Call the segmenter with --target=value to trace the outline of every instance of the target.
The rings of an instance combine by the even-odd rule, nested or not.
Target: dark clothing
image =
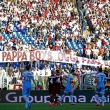
[[[49,93],[53,95],[57,94],[56,93],[56,77],[54,76],[50,76],[49,78],[48,76],[49,86]]]
[[[56,76],[56,93],[59,94],[60,94],[62,86],[62,77],[60,76]]]
[[[105,70],[104,73],[106,76],[107,78],[108,76],[108,70]]]

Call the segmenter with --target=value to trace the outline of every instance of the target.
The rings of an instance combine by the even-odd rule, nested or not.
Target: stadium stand
[[[77,56],[93,59],[106,60],[110,60],[110,6],[109,8],[110,0],[7,0],[1,0],[0,3],[0,51],[30,51],[39,49],[40,50],[49,50],[62,51],[66,53],[72,53]],[[76,69],[79,75],[89,73],[89,74],[94,73],[97,71],[95,66],[87,66],[75,64],[70,64],[59,62],[58,63],[45,61],[34,62],[29,62],[31,64],[33,73],[35,74],[36,80],[40,79],[40,85],[44,84],[41,79],[36,77],[39,76],[46,70],[51,75],[51,70],[57,68],[61,69],[63,74],[67,74],[72,68]],[[8,85],[10,82],[14,84],[17,83],[21,83],[19,79],[23,69],[28,62],[23,62],[24,63],[18,62],[8,63],[0,62],[0,67],[4,67],[0,71],[6,71],[1,73],[0,77],[4,77],[4,78]],[[108,72],[108,77],[110,76],[110,72]]]

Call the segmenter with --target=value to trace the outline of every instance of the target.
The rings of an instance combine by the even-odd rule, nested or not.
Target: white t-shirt
[[[13,45],[13,42],[9,41],[8,45],[9,44],[12,48]]]
[[[93,54],[98,55],[99,51],[98,49],[93,49]]]
[[[39,76],[40,76],[40,70],[36,70],[36,75]]]
[[[101,48],[101,40],[98,40],[97,45],[97,47]]]
[[[45,70],[46,76],[51,76],[51,72],[50,68],[48,68]]]
[[[1,79],[2,77],[6,77],[6,73],[4,69],[1,69],[0,71],[0,75]]]
[[[91,74],[91,70],[86,70],[86,74]]]
[[[82,66],[81,62],[79,62],[78,61],[77,66],[79,69],[83,67]]]
[[[45,76],[45,69],[41,70],[40,71],[40,76]]]
[[[15,78],[19,78],[19,72],[14,72],[14,76]]]
[[[7,76],[7,84],[8,86],[9,82],[12,82],[13,77],[11,76]]]
[[[24,51],[25,49],[25,51],[28,50],[28,45],[22,45]]]
[[[12,24],[8,25],[10,26],[10,30],[13,31],[14,27],[14,25]]]
[[[98,60],[102,60],[102,56],[99,55],[98,58]]]
[[[66,29],[66,25],[62,25],[62,29],[65,30]]]
[[[91,54],[91,50],[89,49],[86,50],[87,55],[90,55]]]
[[[2,70],[0,70],[0,88],[2,88],[2,82],[3,74]]]
[[[87,39],[87,43],[90,43],[91,42],[91,38],[89,36]]]
[[[37,79],[38,77],[37,70],[36,69],[32,71],[33,75],[34,75],[34,79]]]
[[[4,77],[3,76],[2,70],[0,70],[0,78]]]

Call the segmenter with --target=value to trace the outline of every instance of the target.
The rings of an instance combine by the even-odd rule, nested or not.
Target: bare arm
[[[46,85],[46,89],[48,89],[49,81],[47,78]]]

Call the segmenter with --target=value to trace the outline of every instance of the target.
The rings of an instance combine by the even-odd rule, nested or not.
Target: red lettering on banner
[[[77,56],[74,58],[76,63],[80,62],[79,61]]]
[[[17,52],[16,51],[12,51],[12,61],[14,61],[14,60],[17,56]]]
[[[40,51],[41,55],[40,59],[41,57],[41,60],[45,60],[45,57],[47,52],[46,51],[44,52],[45,51]]]
[[[75,57],[76,62],[79,61],[78,58],[79,57]]]
[[[95,60],[91,60],[91,64],[95,64],[96,61]]]
[[[48,60],[51,61],[52,61],[53,57],[52,56],[52,52],[50,50],[48,53]]]
[[[24,51],[22,57],[21,61],[27,61],[27,55]]]
[[[76,61],[75,57],[71,59],[72,62],[76,62]]]
[[[70,59],[73,63],[77,61],[78,59],[76,57],[72,57],[74,56],[70,54]]]
[[[95,59],[95,65],[98,63]]]
[[[6,61],[9,61],[7,60],[12,61],[10,52],[7,53]]]
[[[40,51],[36,51],[36,60],[41,60],[41,55]]]
[[[91,64],[91,60],[89,59],[87,59],[87,64]]]
[[[65,61],[69,62],[69,58],[68,54],[65,54]]]
[[[13,61],[11,62],[16,61],[33,61],[42,60],[55,61],[55,60],[59,62],[66,61],[64,62],[71,63],[79,63],[76,61],[81,60],[80,63],[84,64],[85,65],[94,65],[99,66],[101,65],[110,66],[110,61],[97,60],[84,58],[78,57],[71,54],[68,54],[61,52],[56,51],[54,56],[54,51],[36,50],[38,51],[31,51],[30,53],[29,60],[27,54],[28,53],[21,51],[5,51],[7,52],[3,51],[2,54],[2,61],[0,62],[4,61],[2,62],[9,61]],[[57,57],[59,58],[54,58]]]
[[[97,61],[97,65],[101,65],[101,63],[98,59]]]
[[[104,64],[106,66],[110,66],[109,62],[110,64],[110,62],[105,61]]]
[[[22,56],[22,52],[18,51],[17,54],[18,52],[17,61],[21,61],[20,60]]]
[[[19,52],[12,51],[8,51],[10,52],[3,52],[2,57],[3,55],[2,60],[5,61],[15,61],[15,59],[16,57],[18,62],[19,61],[25,60],[26,61],[27,60],[27,56],[25,52],[24,51],[22,55],[22,52],[18,51]]]
[[[82,63],[83,65],[86,60],[87,62],[86,58],[82,58]]]
[[[30,54],[30,60],[33,61],[35,60],[35,55],[34,51],[31,51]]]
[[[58,55],[58,59],[59,61],[63,61],[63,53],[59,52]]]
[[[40,51],[41,57],[40,55],[40,60],[45,60],[45,58],[48,54],[48,52],[46,51]],[[46,58],[46,60],[47,60],[47,59]]]
[[[2,61],[5,61],[6,55],[7,57],[7,52],[2,52]]]

